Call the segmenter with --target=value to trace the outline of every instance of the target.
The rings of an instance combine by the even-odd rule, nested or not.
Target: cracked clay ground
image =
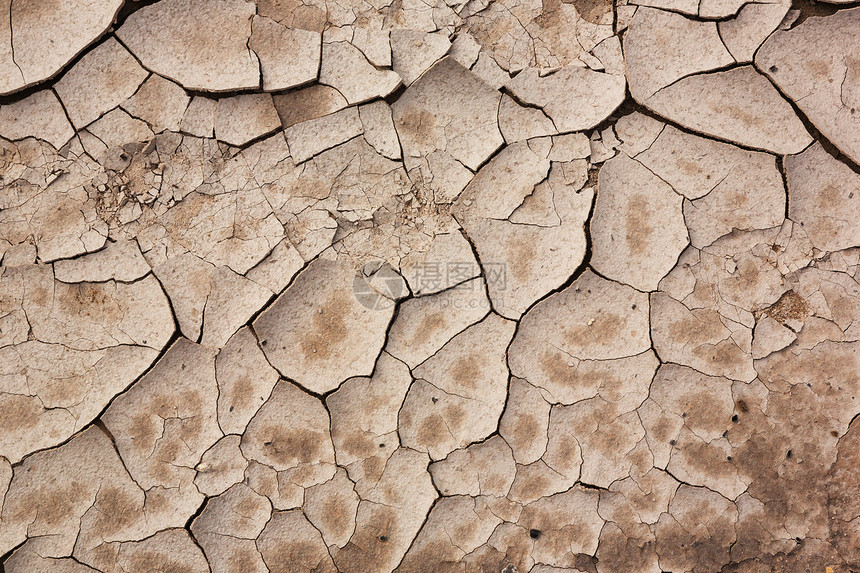
[[[849,0],[358,0],[0,0],[0,113],[0,573],[860,573],[860,3]]]

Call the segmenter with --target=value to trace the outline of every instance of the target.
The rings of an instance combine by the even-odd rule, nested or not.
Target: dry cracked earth
[[[45,0],[0,0],[0,124],[0,571],[7,573],[373,573],[860,572],[860,41],[860,4],[783,0]]]

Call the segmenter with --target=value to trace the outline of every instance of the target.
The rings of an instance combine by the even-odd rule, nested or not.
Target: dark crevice
[[[593,217],[598,193],[599,165],[590,165],[588,172],[588,182],[584,185],[593,187],[594,193],[588,215],[583,225],[583,229],[586,245],[582,260],[574,271],[563,284],[547,293],[534,302],[523,312],[522,316],[526,316],[531,309],[554,294],[564,290],[573,284],[590,266],[592,254],[592,242],[590,232],[590,224]],[[621,117],[630,113],[639,112],[658,120],[663,123],[673,126],[686,133],[713,140],[725,142],[744,149],[751,149],[730,140],[723,140],[709,135],[696,132],[673,123],[648,110],[633,100],[628,91],[627,97],[617,110],[608,118],[595,127],[593,131],[601,131],[611,126]],[[167,297],[174,321],[175,331],[168,342],[156,358],[145,371],[124,390],[115,395],[96,418],[89,424],[71,436],[61,444],[38,451],[52,450],[60,447],[94,424],[109,436],[116,446],[112,436],[100,418],[113,402],[117,398],[126,392],[151,371],[160,361],[165,354],[181,336],[178,322],[171,299]],[[277,298],[286,290],[290,288],[300,274],[306,270],[309,264],[319,257],[315,257],[309,261],[306,261],[300,270],[295,273],[285,288],[279,292],[273,294],[265,304],[249,318],[245,324],[257,339],[257,344],[265,356],[262,345],[266,341],[261,341],[254,330],[253,323],[260,314],[271,307]],[[387,346],[392,326],[398,318],[401,305],[406,301],[414,298],[411,292],[404,298],[394,302],[394,310],[385,331],[385,337],[375,361],[373,371],[370,376],[376,375],[379,364],[379,360]],[[818,132],[790,99],[785,97],[795,109],[798,116],[807,128],[835,158],[839,159],[841,155],[837,149]],[[797,23],[801,22],[807,17],[831,14],[841,9],[857,6],[857,4],[835,6],[829,5],[819,8],[824,14],[818,14],[819,5],[809,0],[799,0],[794,3],[809,3],[811,7],[804,18],[803,13]],[[138,9],[153,4],[156,0],[143,0],[135,3],[128,2],[121,8],[117,18],[118,23],[122,22]],[[400,565],[410,551],[427,522],[432,512],[439,500],[444,498],[435,483],[431,481],[438,495],[428,510],[422,523],[401,560]],[[469,244],[484,279],[484,291],[492,309],[493,304],[489,291],[485,273],[476,247],[464,229],[459,230]],[[191,527],[194,521],[205,509],[210,498],[206,497],[194,513],[185,524],[185,528],[194,543],[199,547],[205,558],[205,554],[191,531]],[[505,358],[509,373],[507,385],[509,391],[512,375],[510,367],[510,348],[516,338],[522,321],[522,317],[514,321],[516,325],[512,336],[505,350]],[[326,398],[338,390],[343,382],[333,389],[322,394],[312,392],[299,384],[282,376],[280,380],[286,380],[321,401],[328,413]],[[249,93],[248,89],[232,92],[223,92],[216,94],[205,92],[186,90],[189,95],[203,95],[215,99]],[[784,158],[777,155],[776,162],[782,176],[786,192],[785,214],[787,219],[789,211],[789,203],[788,182],[784,167]],[[502,418],[507,409],[511,392],[507,391],[504,406],[498,420],[495,431],[481,440],[474,442],[465,447],[485,442],[499,434],[499,426]],[[406,90],[406,86],[402,86],[384,99],[389,105],[394,103]],[[577,481],[574,486],[601,491],[607,490],[598,486]],[[5,571],[3,564],[16,549],[20,547],[23,543],[4,555],[0,559],[0,573]],[[491,161],[508,146],[503,144],[480,166],[485,165]],[[617,0],[613,0],[613,30],[617,29]],[[239,148],[244,149],[262,139],[269,137],[271,133],[259,137]],[[847,164],[856,172],[860,173],[858,166],[846,158],[840,160]],[[739,66],[734,64],[728,67],[707,71],[700,74],[711,73],[725,69],[732,69]],[[541,536],[539,530],[530,530],[529,534],[534,540]],[[700,488],[705,486],[694,486],[673,476],[678,482]],[[308,86],[286,90],[279,93],[288,93]],[[44,89],[46,84],[44,83],[32,90]],[[527,107],[544,110],[537,106],[521,104]],[[23,460],[12,466],[18,468]],[[24,457],[26,459],[37,452],[33,452]],[[20,93],[15,95],[15,99],[19,99]],[[649,327],[649,337],[653,331]],[[83,256],[89,253],[83,253],[78,256]],[[701,20],[694,16],[693,20]],[[329,412],[330,424],[332,417]],[[755,148],[754,151],[763,151]],[[487,319],[488,315],[480,320]],[[714,21],[701,19],[710,22]]]
[[[750,62],[742,63],[738,63],[737,61],[733,61],[732,63],[717,67],[707,69],[686,74],[661,87],[653,93],[648,96],[649,99],[655,96],[660,92],[664,90],[672,87],[684,80],[695,77],[702,76],[706,76],[745,67],[750,65]],[[726,53],[731,56],[724,44],[723,45],[724,49],[726,49]]]
[[[824,17],[832,15],[838,12],[851,9],[860,6],[860,2],[855,2],[836,4],[821,2],[814,0],[792,0],[791,9],[799,11],[799,15],[789,29],[793,29],[811,17]]]
[[[9,8],[9,34],[11,57],[13,63],[16,67],[21,75],[22,81],[26,81],[23,71],[18,64],[15,58],[14,28],[12,14],[13,10],[14,0],[10,1]]]
[[[0,95],[0,105],[4,105],[18,101],[46,88],[51,88],[67,71],[73,67],[84,57],[110,37],[113,31],[118,25],[116,24],[118,16],[116,14],[113,20],[114,24],[108,27],[103,33],[96,37],[76,54],[71,60],[47,78],[36,83],[27,86],[10,94]],[[10,25],[11,23],[11,3],[10,5]],[[121,6],[117,14],[123,10]],[[124,4],[130,4],[127,0]]]
[[[391,106],[403,95],[408,88],[402,84],[392,92],[383,98],[386,103]]]
[[[734,146],[749,151],[764,153],[771,155],[776,155],[774,152],[761,148],[754,147],[725,138],[692,129],[676,122],[670,118],[665,117],[661,115],[633,99],[628,86],[628,98],[632,101],[627,107],[631,112],[636,112],[649,117],[664,124],[669,125],[687,134]],[[742,67],[736,65],[733,67]]]
[[[13,469],[18,468],[30,458],[34,455],[41,453],[58,449],[64,446],[91,427],[99,424],[103,415],[119,397],[124,395],[142,379],[150,373],[160,362],[173,345],[182,337],[180,331],[176,330],[155,359],[144,371],[127,386],[111,398],[105,406],[93,419],[93,420],[79,429],[73,434],[58,444],[48,447],[35,450],[22,457],[18,462],[12,465]]]
[[[781,88],[770,76],[766,70],[759,69],[757,65],[753,64],[756,70],[771,83],[775,89],[780,95],[792,108],[798,118],[815,141],[821,144],[825,151],[835,159],[846,165],[854,172],[860,175],[860,166],[842,152],[825,136],[821,132],[809,119],[805,113],[801,109]]]
[[[785,159],[782,155],[776,158],[776,165],[782,179],[785,196],[784,218],[789,221],[790,205],[790,187],[784,163]]]
[[[560,136],[562,133],[557,127],[552,119],[541,106],[529,103],[519,98],[511,91],[507,87],[503,86],[499,91],[503,94],[509,96],[516,103],[522,107],[530,109],[534,109],[540,111],[553,126],[553,128]]]
[[[174,323],[174,336],[181,335],[182,334],[180,324],[172,301],[159,277],[152,270],[144,276],[152,275],[158,283],[163,295],[168,302],[168,304]],[[202,320],[201,322],[201,336],[202,334]],[[167,345],[173,344],[171,340]]]
[[[588,170],[589,174],[589,178],[584,188],[591,186],[595,189],[588,215],[583,225],[583,231],[585,236],[586,246],[582,261],[566,281],[556,288],[551,290],[535,301],[521,314],[523,318],[536,306],[548,298],[570,287],[589,267],[592,255],[592,241],[590,231],[590,224],[592,220],[598,194],[598,188],[599,172],[602,165],[591,165]]]
[[[11,549],[6,553],[0,557],[0,573],[5,573],[5,565],[6,561],[10,558],[12,554],[24,545],[29,539],[27,539]]]
[[[114,20],[114,29],[121,27],[125,22],[129,16],[147,6],[157,3],[160,0],[126,0],[120,8]]]
[[[128,475],[129,479],[144,493],[144,500],[146,491],[134,478],[131,472],[127,466],[121,454],[114,435],[99,417],[92,424],[100,430],[101,430],[110,441],[121,464]]]
[[[737,10],[733,13],[722,17],[704,17],[697,14],[692,14],[679,9],[666,6],[654,7],[642,5],[643,7],[679,15],[691,21],[702,23],[715,24],[724,21],[728,21],[734,19],[743,7],[747,4],[769,3],[767,2],[747,2],[737,8]],[[697,8],[697,13],[699,9]]]
[[[202,513],[205,509],[209,502],[213,498],[209,496],[205,496],[205,498],[201,504],[189,518],[185,523],[184,528],[188,531],[190,535],[194,538],[194,536],[191,530],[193,523]],[[196,544],[196,538],[195,541]]]
[[[433,510],[439,501],[445,498],[441,494],[435,499],[434,499],[415,535],[397,565],[392,571],[396,571],[400,568],[404,560],[409,554],[416,541],[426,525]],[[434,490],[436,488],[435,483],[433,483]]]

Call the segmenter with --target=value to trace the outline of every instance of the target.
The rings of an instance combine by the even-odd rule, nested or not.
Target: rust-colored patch
[[[765,309],[761,310],[756,313],[757,321],[762,315],[766,315],[783,324],[790,320],[804,321],[811,313],[809,304],[803,297],[792,290],[789,290],[781,296],[777,302]]]

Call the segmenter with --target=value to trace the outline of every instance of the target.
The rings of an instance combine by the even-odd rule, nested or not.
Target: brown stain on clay
[[[89,484],[75,480],[70,480],[65,483],[45,483],[31,488],[15,499],[16,503],[10,504],[11,498],[7,498],[2,516],[4,521],[10,524],[23,523],[35,525],[39,528],[46,528],[52,530],[56,530],[69,525],[72,520],[78,520],[90,505],[87,499],[91,499],[95,492],[94,484]]]
[[[173,224],[170,227],[177,230],[181,233],[194,227],[194,221],[204,210],[208,210],[217,200],[213,197],[202,193],[192,192],[183,199],[182,201],[169,211],[169,215],[172,219]]]
[[[527,447],[532,444],[535,438],[543,429],[541,424],[536,417],[527,412],[520,412],[516,419],[511,430],[511,434],[505,439],[523,447]]]
[[[425,110],[408,110],[401,114],[398,114],[395,119],[399,127],[398,132],[401,133],[401,138],[405,136],[412,139],[418,143],[425,146],[433,146],[438,138],[435,115]]]
[[[476,389],[482,380],[481,357],[478,353],[474,353],[458,358],[451,367],[450,372],[451,379],[455,382],[458,387],[464,388],[472,390]]]
[[[443,417],[447,423],[447,427],[454,433],[463,427],[463,424],[466,418],[466,412],[463,407],[457,404],[449,404],[444,407],[443,412]]]
[[[688,175],[698,175],[704,172],[704,169],[698,162],[687,159],[684,157],[677,157],[674,162],[674,163],[678,170]]]
[[[627,207],[625,221],[625,239],[628,250],[635,255],[642,255],[647,249],[648,245],[652,243],[651,239],[654,229],[651,225],[651,211],[647,197],[643,194],[637,193],[630,197]]]
[[[46,214],[40,226],[40,230],[44,230],[48,233],[54,233],[68,229],[75,229],[83,218],[81,210],[81,203],[72,199],[62,199],[56,207]]]
[[[517,239],[508,245],[508,251],[510,255],[509,261],[511,273],[517,281],[525,283],[532,277],[532,271],[535,261],[539,259],[534,241],[524,241]]]
[[[643,525],[630,527],[625,525],[623,530],[619,524],[609,522],[600,534],[598,556],[601,567],[608,571],[646,571],[651,568],[654,556],[654,541],[649,529]]]
[[[258,565],[261,557],[255,548],[244,544],[231,544],[231,548],[230,553],[226,560],[226,573],[240,573],[248,571],[253,571]]]
[[[506,477],[498,473],[492,471],[493,468],[482,468],[482,474],[483,480],[481,486],[482,491],[487,492],[498,492],[503,490],[507,482]],[[455,527],[455,529],[462,531],[467,528],[463,527]],[[474,526],[468,529],[474,530]]]
[[[348,294],[340,291],[331,296],[318,310],[314,312],[308,332],[300,342],[300,348],[304,357],[308,361],[321,361],[331,358],[335,347],[346,341],[348,334],[348,327],[344,318],[351,310],[353,305]]]
[[[160,435],[161,423],[156,421],[147,411],[141,414],[132,418],[128,431],[131,449],[140,452],[148,452],[152,451],[156,438]]]
[[[608,459],[622,459],[621,454],[630,449],[629,444],[633,436],[628,425],[621,419],[621,415],[614,405],[609,404],[589,411],[577,425],[579,430],[587,441],[587,449],[594,449],[601,453]]]
[[[148,512],[157,515],[162,513],[173,507],[175,501],[170,490],[157,486],[146,491],[146,497],[145,506]]]
[[[334,561],[340,573],[365,573],[378,570],[381,563],[387,563],[398,550],[402,550],[402,544],[394,537],[402,525],[400,516],[394,508],[378,504],[367,504],[367,511],[360,511],[356,531],[348,544],[338,551],[334,552]]]
[[[108,484],[103,486],[99,492],[95,507],[97,511],[89,512],[93,520],[91,525],[93,535],[107,539],[115,536],[125,529],[132,526],[138,519],[142,509],[143,495],[136,496],[131,493],[130,488],[123,488]],[[149,506],[147,510],[153,510]]]
[[[149,454],[157,444],[159,458],[165,460],[174,459],[183,452],[187,452],[189,443],[194,443],[202,433],[204,422],[202,397],[192,390],[185,390],[172,394],[162,394],[148,401],[147,406],[141,409],[142,413],[132,418],[130,424],[123,424],[131,439],[128,446],[134,451]]]
[[[733,367],[739,367],[752,358],[745,353],[729,339],[715,344],[702,344],[696,347],[691,350],[692,355],[704,361],[712,364],[722,372],[730,370]]]
[[[708,309],[699,311],[695,314],[691,313],[684,313],[681,318],[670,323],[668,327],[668,338],[675,341],[693,346],[700,346],[712,340],[719,340],[725,337],[725,328],[720,320],[720,316],[716,311]]]
[[[54,300],[60,312],[71,316],[84,317],[101,324],[117,324],[122,320],[124,311],[116,297],[116,286],[112,283],[83,283],[72,285],[59,284],[55,286]]]
[[[762,129],[767,127],[768,117],[757,115],[739,103],[723,99],[707,102],[707,107],[714,116],[724,116],[736,120],[746,126]]]
[[[338,452],[342,452],[356,458],[366,458],[370,456],[375,452],[376,448],[373,440],[367,437],[364,433],[358,432],[349,432],[339,440],[336,441],[336,448]]]
[[[418,326],[412,342],[415,345],[420,345],[428,342],[431,336],[445,327],[448,323],[447,316],[444,312],[439,311],[424,316]]]
[[[832,542],[847,558],[860,563],[860,533],[851,521],[860,513],[860,498],[857,494],[857,468],[860,468],[860,422],[856,418],[849,427],[848,431],[840,440],[838,446],[838,458],[827,474],[826,485],[828,507],[833,518],[830,525]]]
[[[729,548],[733,540],[716,536],[710,537],[703,535],[697,531],[693,533],[667,516],[663,516],[656,528],[656,551],[660,558],[662,563],[669,563],[673,567],[696,573],[705,573],[711,571],[720,571],[724,565],[730,561]],[[699,512],[705,516],[706,512]]]
[[[270,424],[262,429],[259,434],[263,449],[270,458],[279,464],[286,467],[294,467],[303,463],[312,463],[319,460],[324,444],[329,438],[325,433],[304,428],[289,429],[277,424]]]
[[[57,529],[63,526],[72,518],[78,516],[80,509],[84,509],[88,504],[85,500],[91,495],[88,485],[80,481],[72,481],[66,485],[56,485],[44,495],[39,497],[38,518],[39,522],[53,529]]]
[[[581,463],[581,451],[580,446],[576,439],[569,433],[560,433],[558,428],[554,429],[558,432],[554,434],[551,427],[550,434],[548,453],[543,456],[547,463],[552,469],[561,473],[568,472],[573,472]]]
[[[826,185],[821,190],[816,197],[816,208],[815,212],[824,215],[842,212],[849,193],[847,189],[840,189],[833,185]]]
[[[689,439],[678,445],[673,455],[678,457],[678,461],[692,470],[694,475],[707,476],[707,480],[731,480],[737,475],[733,465],[733,461],[728,459],[727,455],[723,449],[704,443],[697,439]]]
[[[426,447],[446,441],[449,437],[449,433],[442,418],[439,414],[431,414],[423,419],[418,425],[416,432],[416,438],[417,444]]]
[[[358,470],[357,475],[363,475],[366,480],[371,483],[376,483],[382,477],[388,458],[387,456],[378,456],[374,455],[366,458],[357,464],[358,466]]]
[[[53,282],[39,281],[26,281],[26,274],[25,281],[27,282],[25,302],[39,307],[46,307],[51,304],[54,293],[55,285]]]
[[[243,523],[246,522],[250,522],[248,518],[244,516],[249,516],[256,514],[259,511],[266,511],[269,505],[258,497],[253,497],[249,495],[241,498],[233,507],[233,511],[240,516],[243,516]]]
[[[324,530],[333,532],[338,535],[348,533],[351,528],[355,515],[351,501],[347,493],[343,492],[338,492],[333,495],[328,493],[323,501],[322,506],[322,511],[319,517],[321,525]]]
[[[0,427],[13,431],[18,435],[36,427],[44,411],[38,398],[13,394],[4,394],[0,400]]]
[[[820,82],[829,80],[831,67],[829,61],[825,59],[809,58],[804,62],[804,66],[811,76]]]
[[[269,18],[289,28],[299,29],[322,33],[328,20],[324,11],[316,6],[308,5],[299,0],[256,0],[257,14]]]
[[[568,346],[575,348],[606,345],[618,339],[627,322],[619,315],[600,312],[593,317],[591,325],[582,324],[569,327],[563,335]]]
[[[242,375],[235,382],[229,393],[230,399],[230,408],[231,412],[235,410],[242,412],[248,411],[256,405],[256,398],[253,392],[253,381],[246,375]]]
[[[166,551],[162,552],[156,551],[142,551],[134,553],[132,558],[128,561],[123,563],[124,570],[133,571],[150,571],[154,572],[169,571],[172,573],[196,573],[195,568],[189,564],[183,564],[179,555],[172,555]]]
[[[717,428],[725,425],[730,416],[731,410],[718,401],[718,397],[715,395],[706,391],[697,391],[688,395],[683,406],[686,417],[686,425],[695,431],[697,429],[709,430],[713,428]]]
[[[532,474],[527,481],[515,481],[509,494],[511,498],[528,500],[537,499],[543,496],[552,484],[547,478],[541,475]]]

